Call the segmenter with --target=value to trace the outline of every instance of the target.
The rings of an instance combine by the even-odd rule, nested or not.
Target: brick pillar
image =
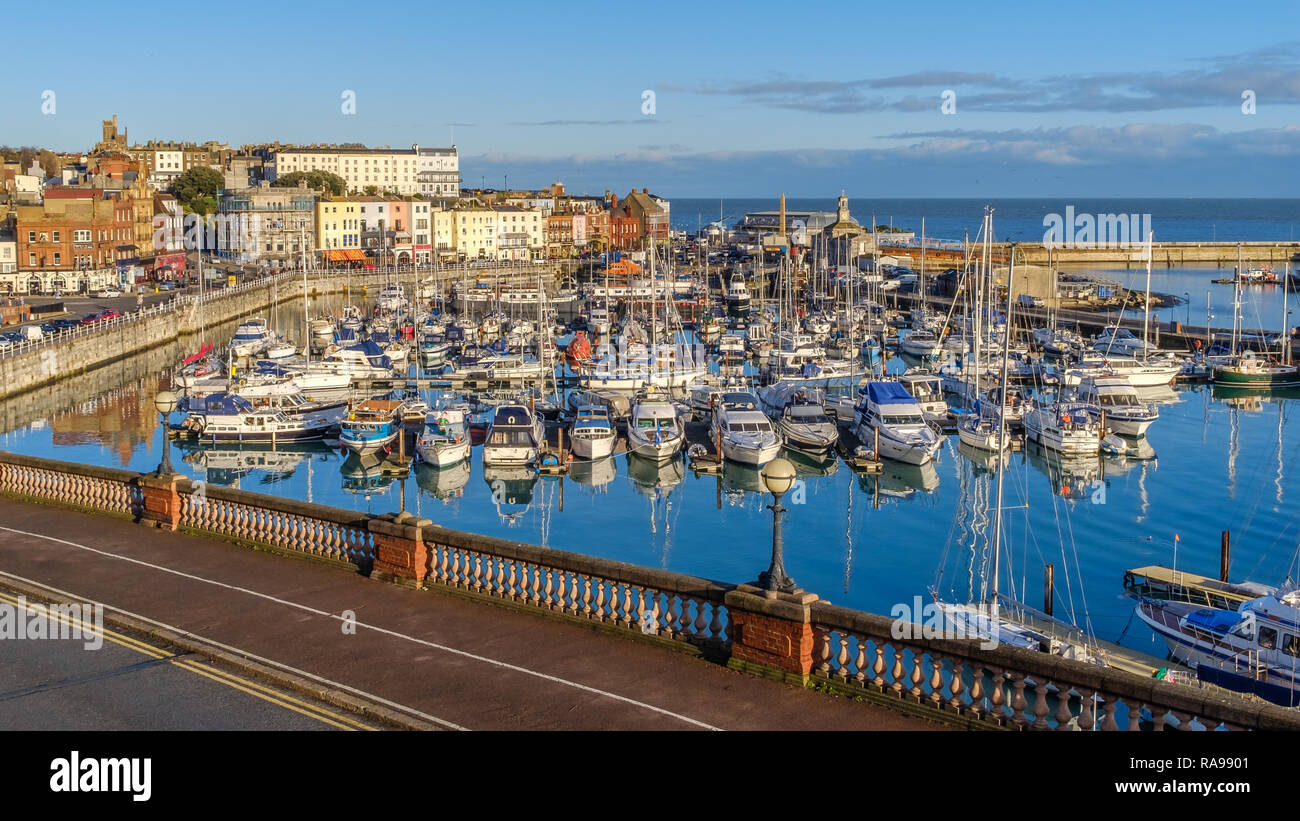
[[[428,552],[422,538],[422,528],[432,524],[430,520],[416,517],[408,512],[397,514],[386,514],[369,520],[368,527],[375,544],[375,556],[369,579],[419,587],[427,574]]]
[[[181,515],[181,502],[177,487],[177,481],[185,477],[176,474],[160,476],[153,474],[144,474],[137,481],[142,490],[144,505],[137,522],[149,524],[172,531],[176,531]]]
[[[818,595],[801,591],[791,594],[770,592],[746,583],[727,593],[724,600],[728,611],[732,641],[731,656],[728,666],[806,685],[813,665],[814,636],[810,621],[810,605],[818,599]]]

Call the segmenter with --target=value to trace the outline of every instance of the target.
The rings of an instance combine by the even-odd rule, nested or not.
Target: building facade
[[[269,179],[274,180],[295,172],[326,171],[342,177],[349,193],[364,193],[370,186],[379,192],[393,192],[407,196],[419,193],[419,156],[416,150],[366,149],[349,149],[332,147],[280,149],[274,152],[267,172]]]
[[[441,197],[455,197],[459,195],[460,181],[458,151],[455,145],[445,148],[424,148],[415,145],[418,192],[426,198]]]
[[[219,255],[243,263],[254,263],[283,268],[299,267],[303,258],[312,259],[315,249],[315,193],[304,186],[275,188],[264,182],[256,187],[224,192],[220,198],[219,215],[240,220],[246,237],[237,247],[218,250]]]

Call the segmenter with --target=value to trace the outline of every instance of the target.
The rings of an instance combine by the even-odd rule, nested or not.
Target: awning
[[[365,261],[366,257],[360,250],[350,249],[343,249],[339,250],[332,250],[324,252],[326,261],[340,262],[345,261]]]

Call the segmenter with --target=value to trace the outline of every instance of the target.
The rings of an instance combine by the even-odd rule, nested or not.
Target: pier
[[[1162,267],[1207,267],[1230,268],[1236,266],[1239,258],[1245,264],[1267,264],[1279,271],[1289,262],[1300,262],[1300,242],[1152,242],[1152,265]],[[1041,243],[1017,242],[1017,262],[1039,265],[1094,266],[1113,268],[1140,268],[1146,266],[1146,249],[1141,237],[1123,247],[1049,247]],[[928,273],[938,272],[945,268],[962,266],[966,258],[960,250],[925,248]],[[920,245],[890,245],[882,242],[879,247],[880,254],[909,259],[915,269],[919,266],[922,255]],[[995,263],[1005,264],[1009,247],[1007,243],[994,243],[992,254]]]

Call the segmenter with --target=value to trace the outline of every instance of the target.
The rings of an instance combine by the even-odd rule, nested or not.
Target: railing
[[[423,539],[429,551],[426,582],[605,624],[639,633],[706,647],[723,648],[729,643],[724,595],[735,586],[689,576],[442,528],[436,525],[423,528]]]
[[[39,458],[6,453],[0,455],[0,492],[12,495],[72,506],[93,512],[105,511],[117,514],[138,516],[143,506],[143,497],[138,484],[139,474],[128,471],[72,464]]]
[[[366,568],[374,559],[374,542],[367,528],[368,516],[339,509],[271,497],[187,481],[177,482],[181,503],[180,526],[268,547],[346,562]]]
[[[807,628],[792,620],[795,631],[812,628],[811,682],[851,695],[893,703],[915,714],[997,728],[1059,731],[1300,729],[1300,713],[1214,689],[1147,678],[1128,672],[1012,647],[982,648],[979,642],[896,636],[898,623],[882,616],[814,601],[809,607]],[[725,600],[735,585],[428,525],[420,531],[425,550],[424,585],[606,625],[620,632],[709,649],[719,658],[731,655],[731,617]],[[180,527],[248,544],[345,562],[367,571],[376,562],[375,516],[182,480],[176,481]],[[0,452],[0,494],[139,518],[145,510],[140,474]]]
[[[1194,686],[1146,678],[1127,672],[1013,647],[982,649],[979,642],[895,637],[895,622],[885,617],[816,602],[811,607],[814,636],[813,677],[846,691],[883,695],[909,704],[923,712],[960,716],[991,726],[1036,730],[1133,731],[1145,729],[1222,730],[1300,728],[1300,715],[1290,710]],[[919,634],[922,625],[911,625]]]

